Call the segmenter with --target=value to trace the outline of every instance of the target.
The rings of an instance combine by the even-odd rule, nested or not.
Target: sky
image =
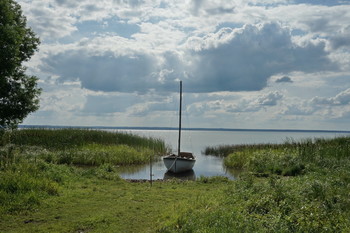
[[[179,79],[183,81],[183,127],[271,129],[344,130],[350,130],[350,0],[174,0],[18,0],[27,19],[27,23],[41,39],[39,50],[26,65],[28,74],[35,75],[39,78],[39,85],[43,90],[40,99],[40,109],[26,118],[22,124],[76,126],[122,126],[177,127]]]

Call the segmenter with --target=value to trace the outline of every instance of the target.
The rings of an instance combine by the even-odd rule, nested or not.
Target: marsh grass
[[[156,155],[164,155],[170,150],[161,139],[143,137],[126,133],[78,129],[24,129],[6,132],[2,138],[2,148],[0,151],[0,165],[5,166],[14,162],[19,157],[25,157],[32,160],[41,159],[51,163],[66,164],[99,166],[105,163],[110,163],[116,165],[120,165],[143,164],[148,162],[150,158],[156,159]]]
[[[0,212],[20,212],[37,208],[43,200],[50,196],[59,195],[60,187],[76,177],[84,176],[110,180],[121,180],[114,167],[135,164],[143,164],[149,162],[150,158],[156,159],[158,155],[166,153],[167,148],[162,140],[142,137],[125,133],[108,132],[92,130],[70,129],[55,130],[41,129],[25,129],[2,133],[2,137],[0,149],[0,201],[1,205]],[[89,166],[88,169],[82,169],[84,172],[77,174],[78,168],[70,165],[85,166]]]
[[[305,139],[298,142],[297,141],[289,140],[282,144],[263,144],[222,146],[214,147],[209,147],[206,149],[206,153],[225,157],[224,162],[225,166],[232,168],[250,171],[262,175],[275,174],[280,175],[293,176],[303,174],[304,172],[327,168],[334,169],[342,165],[344,160],[349,160],[350,154],[350,137],[340,137],[333,139],[325,139],[321,138],[317,139]]]
[[[108,143],[96,142],[97,138],[83,143],[75,139],[77,144],[68,146],[45,142],[43,137],[35,144],[32,139],[20,139],[23,135],[0,148],[0,230],[6,232],[161,232],[350,232],[350,170],[349,137],[330,139],[310,139],[297,142],[292,141],[279,145],[258,145],[234,147],[225,150],[225,165],[244,169],[238,180],[232,181],[222,177],[201,177],[195,182],[190,181],[184,182],[177,181],[155,182],[152,188],[146,183],[129,183],[121,179],[116,171],[116,165],[121,158],[125,164],[143,160],[138,158],[141,152],[153,148],[128,144]],[[87,166],[82,168],[73,164]],[[233,148],[234,152],[226,153]]]
[[[242,151],[251,150],[270,149],[276,149],[281,148],[280,144],[242,144],[238,145],[222,145],[207,147],[205,148],[204,153],[206,155],[212,155],[221,157],[225,157],[232,153]],[[286,146],[291,147],[290,143],[286,143],[285,145],[284,143],[284,149]]]
[[[91,144],[83,146],[77,147],[73,149],[57,151],[47,151],[44,153],[37,154],[36,157],[44,160],[47,162],[61,164],[70,164],[82,166],[82,165],[91,166],[97,166],[102,165],[106,163],[117,165],[130,165],[143,164],[147,163],[150,159],[150,157],[156,159],[153,151],[147,148],[139,149],[141,148],[136,149],[132,147],[125,145],[109,145]]]
[[[163,154],[167,152],[168,149],[163,140],[156,138],[149,138],[122,132],[111,132],[98,130],[78,129],[23,129],[19,130],[9,131],[4,134],[2,138],[2,145],[10,144],[9,143],[22,146],[23,145],[39,146],[51,150],[65,150],[92,144],[109,145],[125,145],[136,148],[147,148],[151,149],[158,154]]]
[[[220,203],[191,211],[180,217],[178,223],[161,228],[161,232],[350,232],[350,201],[349,197],[350,179],[350,156],[349,151],[350,137],[331,139],[309,139],[298,142],[290,141],[284,144],[277,145],[251,145],[218,147],[217,151],[209,153],[227,156],[224,161],[226,166],[243,169],[244,170],[239,179],[228,184]]]
[[[271,176],[268,178],[259,178],[247,173],[239,180],[228,184],[223,199],[219,199],[219,203],[209,205],[204,208],[193,209],[181,216],[176,224],[163,227],[160,232],[348,232],[350,229],[350,201],[348,197],[348,191],[349,183],[344,176],[338,176],[338,174],[328,177],[317,174],[308,175],[300,177],[287,178],[279,176]]]
[[[233,168],[243,170],[247,170],[256,173],[257,175],[264,176],[271,174],[274,174],[288,176],[293,176],[302,174],[304,171],[306,163],[299,158],[297,153],[289,150],[273,149],[266,149],[262,150],[252,151],[250,150],[233,153],[226,157],[224,161],[225,166]]]

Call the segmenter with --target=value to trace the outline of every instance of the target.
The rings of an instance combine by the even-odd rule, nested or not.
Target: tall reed
[[[333,139],[306,139],[298,142],[292,141],[277,145],[227,146],[219,149],[214,153],[223,154],[231,151],[224,159],[226,166],[240,168],[244,170],[238,179],[228,184],[223,199],[213,205],[208,205],[203,208],[193,209],[179,217],[178,221],[171,225],[161,228],[160,232],[350,232],[350,200],[349,196],[350,178],[350,137],[341,137]]]
[[[26,145],[41,146],[47,149],[56,150],[69,149],[91,144],[112,145],[127,145],[136,148],[148,148],[154,151],[158,154],[165,154],[169,149],[161,139],[155,138],[149,138],[123,132],[111,132],[98,130],[78,129],[70,129],[27,129],[17,130],[10,132],[6,132],[3,137],[2,144],[12,143],[18,145]]]
[[[62,150],[58,151],[48,151],[36,156],[41,159],[47,162],[61,164],[85,165],[92,166],[98,166],[104,164],[123,165],[127,165],[144,164],[149,162],[150,157],[154,157],[153,151],[147,148],[145,148],[138,150],[132,147],[125,145],[109,145],[91,144],[78,147],[71,149]]]
[[[317,169],[330,168],[336,168],[342,165],[343,161],[347,161],[350,157],[349,151],[350,143],[350,137],[339,137],[341,138],[329,139],[325,139],[321,138],[317,139],[305,139],[298,142],[287,142],[283,144],[270,144],[245,146],[238,146],[226,147],[225,151],[230,151],[226,148],[229,148],[234,151],[226,156],[223,163],[228,167],[243,169],[259,173],[270,174],[298,175],[308,170],[309,171]],[[218,147],[218,153],[222,153],[222,149]]]

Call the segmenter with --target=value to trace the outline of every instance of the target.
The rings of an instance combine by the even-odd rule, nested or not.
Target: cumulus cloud
[[[293,83],[292,79],[291,78],[287,76],[284,76],[280,78],[275,81],[277,83]]]
[[[240,3],[235,2],[220,0],[211,1],[205,0],[193,0],[192,2],[191,0],[190,8],[189,8],[191,13],[196,16],[203,15],[211,15],[226,14],[230,14],[234,12],[234,10],[235,6]]]
[[[135,53],[131,55],[115,55],[114,53],[106,51],[101,54],[89,54],[88,51],[80,50],[73,50],[53,55],[46,59],[45,64],[42,69],[60,76],[60,81],[71,80],[80,80],[83,88],[85,88],[96,91],[115,92],[113,91],[126,92],[147,91],[155,86],[155,81],[152,77],[152,73],[156,71],[155,65],[156,63],[155,59],[150,55],[141,53]]]
[[[348,105],[350,102],[350,88],[341,92],[335,96],[333,97],[328,98],[322,97],[315,97],[312,99],[312,103],[320,105]]]
[[[349,47],[350,45],[350,39],[349,41],[350,35],[350,26],[348,26],[342,30],[337,34],[331,37],[331,47],[332,45],[333,49],[337,49],[343,47]]]
[[[312,2],[305,0],[293,0],[293,2],[300,4],[300,3],[307,4],[311,4],[309,3],[316,5],[325,5],[330,6],[343,5],[350,4],[349,2],[345,1],[338,0],[334,1],[318,0],[313,0]]]
[[[260,97],[259,96],[258,103],[261,105],[269,106],[273,106],[277,105],[278,101],[282,99],[283,97],[284,96],[280,93],[276,91],[277,92],[271,92],[267,94]]]
[[[123,112],[136,103],[140,102],[140,97],[134,94],[115,94],[105,95],[97,94],[93,95],[91,94],[86,96],[86,101],[82,109],[82,113],[88,114],[99,115],[112,114],[118,112]]]
[[[266,87],[267,81],[270,76],[283,72],[299,71],[308,72],[313,72],[323,70],[332,70],[336,69],[336,65],[331,62],[325,49],[325,44],[321,42],[316,44],[310,43],[304,46],[298,46],[292,42],[291,38],[290,29],[281,27],[278,23],[269,23],[261,25],[247,25],[240,30],[225,28],[216,33],[212,33],[202,38],[190,38],[188,41],[188,47],[192,49],[191,54],[192,65],[189,69],[189,81],[193,92],[237,91],[251,91],[260,90]]]
[[[93,90],[127,92],[147,92],[153,88],[159,91],[176,90],[175,80],[182,79],[186,82],[186,92],[250,91],[260,90],[266,87],[267,81],[271,76],[279,73],[296,71],[311,72],[336,69],[336,65],[331,62],[325,49],[325,45],[321,42],[317,44],[311,43],[303,47],[294,44],[291,39],[290,30],[274,23],[259,25],[248,25],[238,30],[227,28],[222,29],[218,32],[201,37],[191,38],[187,41],[183,55],[170,51],[161,51],[151,52],[150,48],[145,47],[141,49],[136,48],[138,42],[131,40],[120,40],[121,45],[111,38],[82,42],[76,48],[50,55],[45,59],[42,69],[59,76],[61,80],[80,80],[83,87]],[[117,44],[113,51],[106,47],[106,43]]]
[[[132,116],[136,116],[141,117],[147,116],[150,113],[159,111],[160,112],[172,111],[176,111],[176,109],[175,105],[168,103],[170,102],[164,101],[155,102],[149,101],[151,102],[139,103],[141,104],[136,104],[129,110],[131,110],[129,114]]]
[[[256,94],[252,95],[234,96],[225,97],[223,94],[219,94],[203,97],[206,101],[194,102],[189,105],[187,110],[190,114],[197,115],[215,113],[219,114],[230,113],[248,113],[257,112],[264,109],[273,107],[278,105],[283,99],[284,95],[277,91],[271,91],[266,93],[257,95]]]
[[[28,19],[28,23],[38,35],[42,38],[49,40],[53,40],[70,35],[72,33],[78,29],[74,24],[78,21],[74,16],[66,13],[65,8],[56,8],[51,5],[49,1],[44,3],[40,1],[26,2],[20,1],[20,3],[26,16]]]
[[[48,41],[55,41],[64,38],[69,38],[74,35],[73,33],[79,31],[78,24],[90,23],[95,21],[100,22],[114,18],[118,19],[119,23],[129,23],[133,20],[138,23],[142,17],[150,11],[148,9],[152,7],[154,3],[152,1],[147,3],[145,1],[137,0],[131,0],[127,1],[121,0],[109,0],[105,1],[89,0],[76,1],[56,0],[49,0],[45,1],[37,0],[32,0],[28,1],[24,0],[19,0],[24,12],[28,19],[28,23],[41,38]],[[144,9],[140,10],[140,6],[144,6]],[[95,32],[98,33],[99,29]]]
[[[30,25],[42,40],[40,51],[28,65],[28,71],[41,78],[41,84],[48,75],[54,78],[54,83],[44,86],[43,100],[38,119],[55,116],[59,123],[72,119],[76,122],[100,122],[105,125],[105,119],[116,119],[118,125],[123,118],[126,126],[131,119],[145,119],[150,115],[154,123],[176,109],[168,97],[178,91],[178,80],[183,79],[189,113],[199,119],[216,118],[229,123],[231,117],[237,117],[234,122],[242,122],[249,118],[249,122],[267,122],[273,119],[323,119],[348,117],[350,99],[348,90],[349,64],[349,32],[350,8],[346,1],[272,0],[246,0],[242,1],[208,0],[175,1],[169,0],[84,0],[78,1],[56,0],[19,0]],[[293,83],[293,85],[280,85],[276,83]],[[57,116],[65,116],[60,122]],[[339,87],[345,90],[339,94]],[[157,92],[157,98],[150,95]]]
[[[283,115],[288,116],[308,116],[314,113],[316,110],[308,101],[304,101],[299,99],[292,101],[286,103],[280,110],[278,114],[281,116]]]
[[[278,114],[281,116],[300,116],[313,118],[316,117],[320,120],[321,119],[327,120],[338,119],[344,119],[350,109],[350,89],[346,89],[332,97],[319,97],[317,96],[307,100],[299,98],[294,98],[286,99],[283,105]]]

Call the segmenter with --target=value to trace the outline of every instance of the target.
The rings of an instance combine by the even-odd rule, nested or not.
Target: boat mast
[[[182,109],[182,81],[180,81],[180,99],[179,114],[179,129],[178,144],[178,156],[180,156],[180,150],[181,146],[180,148],[181,140],[181,125]]]

